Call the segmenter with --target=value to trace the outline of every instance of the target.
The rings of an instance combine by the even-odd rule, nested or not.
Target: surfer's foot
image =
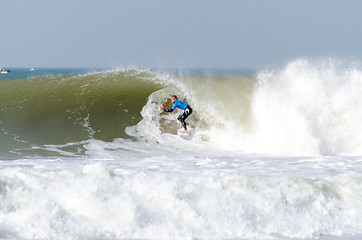
[[[188,130],[183,130],[182,133],[188,133]]]

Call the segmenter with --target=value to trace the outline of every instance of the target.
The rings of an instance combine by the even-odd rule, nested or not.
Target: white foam
[[[97,239],[111,238],[116,239],[133,238],[152,239],[156,238],[169,239],[236,239],[310,238],[326,235],[338,236],[362,234],[361,175],[356,173],[346,174],[340,173],[334,176],[323,174],[317,178],[298,175],[287,169],[298,164],[308,168],[314,166],[311,162],[319,159],[295,159],[294,163],[287,160],[249,157],[236,159],[232,158],[211,156],[204,159],[187,154],[175,159],[165,155],[134,159],[130,161],[118,160],[84,161],[75,168],[70,163],[63,163],[65,168],[56,170],[45,162],[43,168],[8,167],[0,169],[1,196],[0,209],[0,234],[1,238],[42,239],[88,238]],[[336,159],[329,159],[333,163],[342,162]],[[351,171],[354,167],[343,166]],[[283,170],[290,174],[279,174]],[[327,159],[320,159],[321,163]]]

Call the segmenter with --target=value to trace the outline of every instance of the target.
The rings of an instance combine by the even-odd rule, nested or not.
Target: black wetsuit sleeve
[[[173,112],[174,109],[164,109],[165,112]]]

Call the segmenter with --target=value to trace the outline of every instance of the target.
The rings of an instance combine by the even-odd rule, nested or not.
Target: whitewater
[[[336,60],[301,60],[292,61],[280,68],[259,70],[250,75],[232,71],[220,73],[148,70],[129,68],[73,74],[46,75],[0,81],[0,239],[322,239],[326,240],[345,239],[360,239],[362,235],[362,74],[362,67],[356,63],[347,64]],[[177,137],[176,132],[180,125],[176,118],[181,112],[163,113],[159,106],[172,107],[170,98],[173,94],[190,104],[194,111],[188,119],[195,129],[190,141]]]

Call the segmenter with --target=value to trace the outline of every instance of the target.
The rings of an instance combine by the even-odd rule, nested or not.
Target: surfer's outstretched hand
[[[164,111],[164,107],[160,106],[161,110]]]

